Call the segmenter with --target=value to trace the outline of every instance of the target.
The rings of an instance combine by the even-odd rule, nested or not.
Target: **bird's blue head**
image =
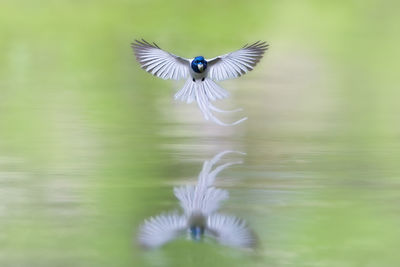
[[[191,63],[191,67],[195,73],[201,73],[205,71],[207,67],[207,61],[201,56],[196,56]]]
[[[193,240],[198,241],[200,241],[201,240],[204,233],[204,227],[198,226],[191,226],[190,229],[190,234]]]

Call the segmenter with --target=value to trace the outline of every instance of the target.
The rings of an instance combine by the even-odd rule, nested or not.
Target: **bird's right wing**
[[[157,248],[174,239],[185,232],[187,224],[185,217],[176,213],[170,213],[168,214],[164,214],[145,220],[144,224],[140,227],[138,236],[138,240],[141,245],[146,248]]]
[[[143,69],[152,74],[163,79],[172,79],[177,80],[187,78],[189,74],[190,60],[185,58],[180,57],[163,50],[157,45],[155,43],[151,44],[146,41],[142,39],[141,41],[135,40],[135,42],[131,44],[137,59]]]

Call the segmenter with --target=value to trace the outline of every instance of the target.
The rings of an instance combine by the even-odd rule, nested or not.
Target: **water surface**
[[[35,5],[28,1],[5,1],[0,12],[0,204],[0,266],[348,266],[397,266],[400,241],[399,191],[400,155],[398,113],[398,21],[395,1],[352,1],[344,3],[246,1],[208,1],[204,4],[174,1],[53,2],[47,1]],[[143,251],[136,243],[137,229],[144,219],[166,210],[179,209],[171,189],[175,185],[194,183],[203,161],[226,149],[247,152],[244,163],[223,172],[217,179],[216,185],[229,191],[230,199],[221,207],[222,211],[245,219],[259,238],[259,247],[254,251],[233,249],[211,242],[196,243],[181,239],[154,251]],[[242,115],[235,114],[223,116],[224,121],[233,121],[243,115],[250,118],[236,127],[222,127],[205,121],[196,106],[173,102],[172,95],[183,83],[159,80],[141,70],[133,57],[129,44],[133,38],[146,38],[177,54],[189,57],[200,54],[210,57],[236,49],[247,43],[260,39],[268,41],[272,46],[255,70],[239,79],[219,83],[233,95],[216,106],[224,108],[244,107]]]

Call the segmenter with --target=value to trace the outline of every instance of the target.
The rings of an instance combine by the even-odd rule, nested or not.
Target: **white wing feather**
[[[207,227],[212,236],[216,238],[218,242],[224,245],[235,247],[250,248],[256,246],[256,238],[250,229],[249,229],[244,221],[234,216],[230,216],[221,214],[214,214],[208,217],[207,223]]]
[[[252,70],[260,60],[263,56],[264,52],[268,49],[268,44],[259,41],[250,45],[246,45],[242,48],[236,51],[220,56],[211,59],[207,59],[209,70],[208,77],[214,80],[223,80],[235,78],[239,77]]]
[[[136,40],[135,42],[131,44],[137,59],[143,69],[152,74],[163,79],[172,79],[177,80],[189,77],[190,60],[185,58],[180,57],[163,50],[157,45],[155,43],[151,44],[146,41],[142,39],[141,41]]]
[[[140,227],[139,231],[138,240],[141,245],[146,248],[155,248],[161,246],[166,243],[172,240],[185,231],[187,225],[186,218],[182,216],[175,213],[168,214],[164,214],[145,220],[144,224]]]

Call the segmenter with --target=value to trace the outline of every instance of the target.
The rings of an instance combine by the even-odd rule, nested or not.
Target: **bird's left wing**
[[[143,69],[152,74],[163,79],[172,79],[177,80],[182,79],[188,77],[189,73],[190,60],[185,58],[180,57],[163,50],[157,45],[155,43],[151,44],[143,39],[141,41],[135,40],[135,42],[131,44],[137,59]]]
[[[181,234],[185,231],[187,225],[185,217],[176,213],[170,213],[168,214],[162,214],[155,217],[152,217],[144,222],[144,224],[140,227],[138,236],[138,240],[141,245],[146,248],[154,248],[159,247],[172,240]]]
[[[261,42],[259,41],[250,45],[246,45],[242,48],[236,51],[220,56],[207,60],[209,68],[209,72],[208,76],[214,80],[223,80],[235,78],[239,77],[252,70],[260,60],[263,56],[264,52],[268,49],[268,44],[265,42]]]
[[[216,213],[208,217],[207,224],[208,231],[216,238],[219,243],[229,246],[234,247],[251,248],[256,246],[256,238],[252,231],[249,229],[244,221],[236,217],[222,214]]]

